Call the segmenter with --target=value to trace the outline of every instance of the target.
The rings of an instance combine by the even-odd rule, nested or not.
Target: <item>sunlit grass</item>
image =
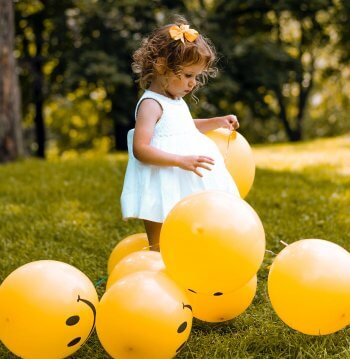
[[[257,146],[254,151],[257,164],[260,168],[283,171],[294,171],[292,172],[302,171],[307,168],[321,166],[325,169],[332,168],[336,174],[344,175],[345,176],[350,174],[350,158],[349,154],[350,148],[350,134],[336,139],[321,139],[308,142],[304,142],[292,145],[290,144],[279,144],[267,146]]]
[[[281,241],[290,243],[302,238],[321,238],[335,242],[350,250],[350,180],[348,174],[350,163],[350,138],[344,137],[294,144],[259,146],[254,148],[257,170],[254,186],[247,199],[260,216],[266,232],[268,250],[258,275],[258,290],[253,303],[244,314],[232,321],[218,324],[209,324],[195,320],[190,340],[178,357],[187,358],[350,358],[349,328],[334,334],[322,337],[306,336],[289,328],[277,318],[270,305],[266,289],[268,267],[275,256],[270,252],[278,253],[284,246]],[[118,241],[127,235],[144,230],[141,221],[121,221],[119,200],[127,158],[125,153],[93,156],[90,152],[88,155],[49,161],[31,160],[0,166],[0,281],[20,265],[39,259],[55,259],[74,265],[88,275],[94,283],[107,274],[107,259],[112,249]],[[95,333],[85,346],[72,357],[76,358],[108,358]],[[0,344],[0,358],[14,357]],[[105,289],[99,286],[98,290],[100,297]]]

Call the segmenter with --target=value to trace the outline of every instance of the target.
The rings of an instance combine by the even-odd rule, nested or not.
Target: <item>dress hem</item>
[[[136,219],[141,220],[145,220],[154,222],[162,224],[163,222],[164,224],[164,220],[162,221],[157,220],[148,218],[142,218],[145,216],[140,217],[134,216],[129,216],[125,217],[122,217],[122,220],[126,222],[129,220]]]

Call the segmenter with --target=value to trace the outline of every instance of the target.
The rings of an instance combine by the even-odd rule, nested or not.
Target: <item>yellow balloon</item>
[[[192,291],[187,292],[189,300],[193,309],[193,316],[198,319],[208,322],[220,322],[230,320],[243,313],[249,306],[253,300],[256,292],[257,282],[257,276],[255,275],[251,280],[240,288],[230,293],[220,293],[220,295],[212,295],[196,293]]]
[[[143,250],[149,250],[149,242],[146,233],[138,233],[129,236],[123,239],[119,242],[117,244],[111,253],[108,262],[108,274],[110,274],[117,263],[123,258],[127,255],[133,252]]]
[[[241,197],[245,198],[253,185],[255,174],[255,162],[252,150],[246,139],[239,133],[235,131],[232,132],[228,129],[220,128],[209,132],[205,134],[215,142],[224,158],[226,166],[234,180],[239,190]]]
[[[177,203],[169,213],[163,224],[160,235],[160,249],[168,274],[184,288],[193,290],[197,292],[211,294],[218,292],[229,292],[239,288],[249,281],[258,270],[263,260],[265,249],[265,236],[263,226],[258,216],[252,207],[242,199],[224,192],[211,190],[196,193],[186,197]]]
[[[334,243],[319,239],[305,239],[293,243],[282,250],[275,259],[270,269],[268,280],[268,291],[271,303],[278,316],[290,327],[305,334],[314,335],[323,335],[335,332],[345,327],[350,321],[350,255],[346,250]]]
[[[165,266],[160,253],[155,251],[138,251],[130,254],[123,258],[120,262],[116,264],[109,277],[106,286],[107,291],[117,280],[129,274],[139,271],[147,270],[156,272],[165,270]]]
[[[44,260],[26,264],[13,271],[3,282],[0,287],[0,339],[9,350],[18,356],[28,359],[54,359],[68,357],[79,349],[85,342],[94,329],[98,298],[94,286],[84,273],[72,266],[58,261]]]
[[[96,326],[98,337],[105,350],[114,358],[120,358],[165,359],[174,357],[179,351],[189,337],[192,324],[192,311],[185,293],[166,275],[160,272],[140,271],[128,275],[116,282],[111,287],[102,297],[98,308]]]

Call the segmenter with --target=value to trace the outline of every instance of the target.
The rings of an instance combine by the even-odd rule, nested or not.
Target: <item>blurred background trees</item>
[[[296,141],[310,138],[340,134],[350,130],[350,123],[348,119],[350,86],[349,47],[350,0],[319,0],[311,1],[281,0],[277,1],[267,0],[190,0],[177,1],[119,0],[19,0],[15,3],[16,37],[14,54],[18,62],[22,95],[22,110],[26,152],[40,157],[61,155],[92,149],[105,152],[115,149],[126,150],[126,132],[134,125],[134,107],[140,94],[131,71],[131,56],[143,37],[155,27],[169,22],[174,14],[183,14],[193,26],[212,40],[219,53],[219,75],[197,93],[200,100],[197,104],[188,99],[194,116],[206,117],[229,113],[236,113],[241,123],[241,132],[252,142]]]

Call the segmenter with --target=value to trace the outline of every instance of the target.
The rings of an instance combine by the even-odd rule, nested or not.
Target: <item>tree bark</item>
[[[303,136],[303,122],[306,108],[309,95],[313,86],[315,68],[314,63],[314,57],[311,49],[309,53],[311,58],[311,62],[308,69],[303,68],[302,58],[304,53],[304,51],[307,47],[305,36],[305,30],[301,24],[301,29],[302,33],[301,40],[299,48],[299,61],[301,65],[301,70],[300,75],[297,79],[299,90],[299,96],[298,109],[296,130],[300,133],[300,140]],[[303,78],[305,73],[308,73],[310,77],[309,84],[303,84]]]
[[[17,72],[16,71],[16,61],[13,54],[14,40],[14,10],[12,1],[0,1],[0,162],[11,161],[23,155],[23,142],[21,126],[20,103],[20,95]]]
[[[34,74],[33,92],[35,105],[35,115],[34,119],[37,144],[36,156],[40,158],[45,158],[46,140],[46,131],[45,127],[43,111],[44,107],[44,80],[43,67],[44,61],[42,53],[43,44],[44,18],[45,20],[44,10],[37,13],[34,19],[33,25],[33,29],[35,36],[36,55],[32,59],[32,66]]]
[[[301,132],[292,129],[288,121],[287,115],[286,108],[281,91],[278,88],[274,90],[279,106],[280,110],[279,117],[282,122],[284,128],[289,140],[293,142],[301,140]]]

